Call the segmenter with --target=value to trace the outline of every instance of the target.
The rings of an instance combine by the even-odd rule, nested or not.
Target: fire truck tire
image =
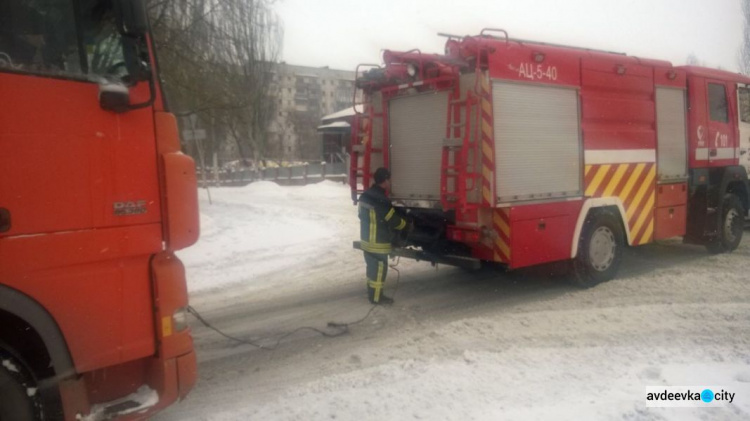
[[[9,420],[14,421],[43,420],[43,405],[41,395],[37,389],[37,383],[31,371],[23,361],[7,350],[0,348],[0,421]]]
[[[582,288],[589,288],[614,278],[619,268],[625,246],[624,235],[620,219],[609,211],[602,211],[589,214],[584,223],[579,241],[578,253],[572,263],[573,271],[570,282]]]
[[[722,213],[717,237],[708,242],[706,246],[709,252],[714,254],[730,252],[736,249],[741,242],[744,229],[744,210],[740,200],[735,194],[726,194],[723,199],[722,204]]]

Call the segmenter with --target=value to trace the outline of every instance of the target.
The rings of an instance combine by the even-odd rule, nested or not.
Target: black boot
[[[374,301],[374,299],[370,298],[370,303],[376,305],[391,305],[395,302],[392,298],[382,295],[381,294],[378,301]]]

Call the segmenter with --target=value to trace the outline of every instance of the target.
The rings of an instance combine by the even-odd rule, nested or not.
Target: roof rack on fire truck
[[[575,46],[563,44],[544,42],[519,38],[510,38],[506,30],[495,28],[484,28],[480,33],[479,37],[503,40],[507,42],[516,42],[522,44],[529,44],[547,46],[552,47],[572,49],[584,51],[595,52],[627,56],[626,53],[601,49],[589,48]],[[473,37],[469,35],[463,36],[440,32],[436,35],[450,39],[460,40],[464,38]],[[486,34],[491,31],[505,33],[505,37],[499,37],[488,34]]]
[[[591,52],[596,52],[610,54],[626,56],[628,55],[625,53],[606,50],[589,48],[573,46],[569,45],[552,43],[529,40],[517,38],[510,38],[510,42],[511,41],[517,42],[523,44],[530,44],[547,46],[551,47],[564,48],[584,51]]]

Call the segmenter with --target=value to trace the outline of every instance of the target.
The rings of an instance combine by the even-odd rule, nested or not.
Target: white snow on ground
[[[656,420],[750,419],[750,276],[747,271],[750,254],[750,230],[737,252],[712,257],[699,247],[683,245],[677,239],[629,250],[618,279],[585,291],[568,286],[555,268],[504,274],[489,270],[476,273],[408,261],[399,262],[400,278],[391,270],[386,290],[397,299],[395,306],[376,310],[365,322],[351,327],[348,335],[326,339],[306,330],[289,338],[274,352],[232,342],[193,322],[193,330],[199,361],[199,382],[187,399],[156,417],[161,420],[403,420],[589,419]],[[279,335],[305,325],[324,328],[327,321],[351,321],[361,318],[369,308],[364,297],[363,264],[361,254],[351,249],[351,241],[358,236],[358,223],[347,187],[329,182],[303,187],[282,187],[265,182],[238,189],[212,189],[213,205],[209,205],[204,191],[201,201],[202,238],[195,247],[179,253],[187,267],[192,304],[207,318],[230,334],[269,345]],[[733,404],[722,408],[646,408],[646,386],[699,386],[718,385],[736,394]]]
[[[341,228],[335,219],[321,215],[327,201],[336,202],[341,207],[341,192],[348,192],[342,184],[328,181],[302,187],[281,187],[271,181],[255,182],[247,187],[237,189],[223,188],[211,190],[213,205],[206,200],[201,201],[201,238],[197,245],[179,253],[190,273],[189,288],[191,292],[228,287],[239,283],[252,287],[261,287],[266,274],[284,269],[292,263],[313,257],[316,249]],[[311,205],[310,200],[317,201]]]

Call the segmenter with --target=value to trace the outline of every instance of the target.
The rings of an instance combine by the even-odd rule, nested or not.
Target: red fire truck
[[[141,418],[185,396],[196,381],[196,360],[186,317],[187,296],[184,267],[172,252],[194,244],[198,235],[197,192],[193,160],[181,153],[175,117],[166,110],[159,83],[143,5],[137,0],[76,0],[43,1],[3,0],[0,9],[0,420]]]
[[[728,252],[738,248],[748,207],[748,172],[750,168],[750,78],[734,73],[629,56],[623,54],[509,38],[504,30],[486,28],[478,36],[448,37],[444,54],[384,51],[384,66],[358,67],[356,86],[364,92],[364,110],[354,120],[350,177],[354,202],[363,188],[371,185],[373,169],[382,165],[392,170],[391,197],[398,208],[416,221],[406,247],[393,253],[428,261],[475,267],[482,261],[497,262],[513,269],[557,261],[571,261],[576,284],[590,286],[615,277],[625,246],[637,246],[672,237],[683,237],[685,242],[704,245],[712,252]]]

